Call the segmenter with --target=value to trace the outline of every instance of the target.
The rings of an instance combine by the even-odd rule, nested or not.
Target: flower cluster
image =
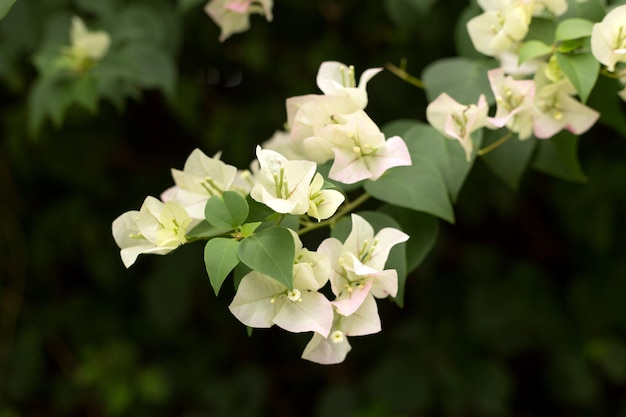
[[[345,194],[337,186],[365,180],[376,181],[390,168],[412,165],[406,144],[398,135],[387,139],[363,109],[367,103],[366,83],[381,69],[367,69],[356,86],[353,68],[337,62],[324,62],[318,71],[317,82],[324,94],[295,97],[287,100],[288,131],[281,131],[256,149],[256,158],[247,170],[240,170],[222,161],[220,153],[210,158],[197,148],[189,155],[182,170],[172,169],[174,185],[163,192],[160,199],[148,196],[139,211],[126,212],[113,221],[112,231],[125,266],[130,267],[141,253],[165,254],[192,240],[208,240],[205,259],[210,280],[217,294],[226,276],[241,262],[249,271],[241,280],[229,309],[241,322],[251,327],[266,328],[275,325],[292,332],[315,332],[303,354],[303,358],[323,364],[342,362],[350,348],[347,337],[371,334],[381,330],[375,299],[396,296],[398,289],[398,276],[395,269],[384,269],[391,247],[408,240],[408,235],[393,227],[384,227],[375,234],[374,229],[364,218],[350,211],[357,205],[347,203]],[[344,242],[334,238],[325,239],[315,252],[304,248],[299,235],[322,225],[334,224],[347,214],[351,214],[352,231]],[[271,212],[258,218],[249,213],[253,201],[265,207]],[[329,184],[318,170],[318,164],[332,161],[328,175],[337,185]],[[287,215],[298,219],[295,225],[281,226]],[[218,253],[219,265],[213,263],[213,251]],[[334,294],[331,302],[323,291]]]
[[[568,3],[564,0],[478,0],[484,12],[467,22],[468,33],[476,50],[499,61],[500,67],[489,71],[487,75],[497,108],[494,117],[488,117],[489,107],[485,96],[481,95],[476,103],[461,104],[444,92],[428,105],[427,116],[429,123],[447,137],[459,141],[470,161],[474,146],[471,133],[484,127],[491,129],[506,128],[522,141],[531,138],[548,139],[564,129],[575,134],[585,133],[599,118],[598,112],[584,104],[593,85],[584,77],[596,77],[598,72],[598,63],[606,66],[606,71],[626,84],[626,72],[620,65],[626,62],[626,6],[619,6],[610,11],[601,22],[595,23],[582,19],[566,19],[558,23],[554,42],[551,46],[535,39],[527,39],[533,18],[555,19],[567,11]],[[618,94],[626,100],[626,88]]]
[[[381,328],[376,299],[399,295],[399,270],[411,268],[389,256],[391,250],[409,239],[395,219],[384,213],[353,213],[371,195],[397,214],[405,209],[428,213],[449,221],[453,219],[450,200],[454,200],[468,171],[452,166],[460,150],[426,144],[441,137],[436,131],[461,143],[467,162],[515,135],[521,141],[552,138],[563,130],[582,135],[596,123],[600,113],[585,104],[600,73],[616,79],[616,93],[626,81],[626,6],[615,7],[599,22],[567,17],[567,0],[476,0],[483,12],[467,22],[468,34],[476,50],[496,60],[479,87],[470,88],[477,101],[463,104],[444,91],[427,106],[426,118],[432,127],[408,121],[411,129],[389,128],[412,135],[425,134],[408,145],[400,136],[387,137],[365,111],[368,103],[367,84],[382,68],[367,69],[358,80],[354,68],[335,61],[322,62],[315,79],[322,94],[307,94],[286,99],[286,126],[256,148],[256,158],[245,171],[222,162],[220,154],[210,157],[195,149],[181,170],[172,169],[174,184],[158,198],[147,197],[140,210],[124,213],[113,222],[113,234],[127,268],[143,253],[165,254],[190,241],[205,240],[205,266],[216,295],[229,274],[236,276],[237,288],[229,309],[238,320],[252,328],[278,327],[291,332],[314,333],[301,357],[324,365],[342,362],[351,348],[347,338],[380,332]],[[250,13],[259,13],[271,20],[272,0],[211,0],[205,9],[222,29],[220,40],[248,28]],[[475,152],[474,133],[484,128],[509,130],[503,138]],[[316,250],[306,249],[300,236],[324,226],[330,226],[332,235],[320,242]],[[534,18],[553,26],[553,41],[532,33]],[[429,86],[395,67],[394,71],[434,96]],[[335,228],[350,215],[351,227],[344,240]],[[350,201],[351,194],[361,188],[366,192]],[[626,87],[617,93],[626,100]],[[413,221],[404,219],[404,228]],[[509,163],[506,157],[497,164]]]
[[[303,352],[302,357],[311,361],[323,364],[342,363],[351,347],[346,337],[366,335],[379,332],[381,328],[376,304],[374,299],[397,295],[398,279],[396,270],[384,269],[390,249],[397,244],[406,241],[409,236],[394,228],[384,228],[374,235],[372,226],[357,214],[352,214],[352,231],[344,243],[332,237],[324,240],[315,252],[303,248],[297,234],[293,233],[296,249],[293,277],[293,288],[290,289],[267,276],[255,271],[248,273],[242,280],[229,308],[235,317],[248,326],[256,328],[267,328],[275,325],[292,332],[314,332],[313,337]],[[329,280],[335,299],[331,302],[319,291]]]

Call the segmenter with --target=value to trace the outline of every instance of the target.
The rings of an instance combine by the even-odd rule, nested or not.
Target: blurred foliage
[[[284,98],[314,91],[314,76],[321,61],[335,59],[363,69],[408,59],[408,72],[418,74],[435,60],[455,55],[455,40],[462,38],[462,26],[453,23],[472,14],[466,0],[276,0],[273,23],[253,17],[251,30],[219,44],[218,29],[204,13],[200,1],[17,0],[0,24],[0,417],[29,416],[327,416],[381,417],[428,416],[626,416],[626,242],[622,228],[626,221],[626,143],[612,130],[598,127],[582,138],[578,148],[586,184],[572,184],[536,173],[504,176],[521,190],[513,192],[490,172],[488,161],[475,165],[457,199],[455,226],[441,223],[434,249],[407,282],[403,309],[387,302],[380,305],[384,331],[377,335],[351,339],[354,349],[344,364],[324,368],[297,358],[308,337],[273,330],[255,331],[251,338],[226,309],[234,293],[227,285],[216,298],[204,271],[202,245],[189,245],[164,258],[146,257],[125,271],[111,235],[111,222],[119,213],[139,206],[145,195],[157,195],[171,184],[168,167],[180,168],[192,148],[199,147],[209,154],[222,150],[224,161],[243,167],[252,159],[254,147],[285,122]],[[67,42],[72,15],[82,16],[89,28],[111,32],[111,52],[83,78],[51,70],[56,51]],[[426,96],[386,71],[370,83],[368,113],[381,125],[396,119],[423,119]],[[554,173],[562,168],[543,165],[544,171]]]

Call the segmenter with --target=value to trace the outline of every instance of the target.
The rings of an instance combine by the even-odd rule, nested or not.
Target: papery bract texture
[[[336,123],[329,125],[318,131],[317,136],[311,137],[304,141],[304,148],[308,154],[313,154],[323,149],[333,153],[334,160],[329,173],[329,178],[347,184],[351,184],[366,179],[376,180],[387,170],[394,167],[411,165],[411,158],[407,147],[403,140],[397,136],[385,140],[385,136],[364,111],[360,110],[353,113],[335,117]]]
[[[615,71],[615,65],[619,62],[626,62],[626,5],[622,5],[612,10],[605,16],[601,22],[594,24],[591,36],[591,52],[598,61],[606,66],[608,71]]]
[[[458,140],[465,151],[467,160],[470,161],[474,145],[471,137],[471,133],[485,126],[487,121],[487,115],[488,107],[484,95],[480,96],[477,104],[471,104],[467,105],[461,104],[445,93],[442,93],[432,102],[428,106],[426,110],[426,116],[429,123],[446,137]]]
[[[309,209],[309,187],[315,173],[316,167],[315,162],[303,160],[290,161],[277,152],[263,149],[259,146],[257,150],[257,158],[260,165],[260,169],[257,175],[257,183],[252,189],[250,194],[253,199],[266,205],[278,213],[304,215]]]
[[[247,326],[265,328],[270,327],[275,324],[284,329],[293,332],[315,331],[326,337],[330,331],[333,318],[333,308],[328,299],[322,294],[317,291],[327,281],[327,276],[322,275],[328,271],[327,261],[324,254],[314,255],[310,253],[302,253],[301,249],[296,255],[297,262],[294,266],[293,289],[289,290],[286,286],[267,276],[255,271],[251,272],[244,277],[240,283],[235,297],[229,307],[231,313]]]
[[[495,116],[487,119],[489,125],[499,128],[506,126],[513,132],[518,133],[519,139],[523,140],[529,138],[532,133],[533,119],[533,103],[535,91],[535,83],[531,80],[517,80],[509,76],[504,76],[504,69],[498,68],[488,72],[488,77],[490,85],[496,99],[497,109]]]
[[[185,209],[176,202],[168,202],[164,203],[154,197],[148,196],[139,211],[130,211],[121,215],[112,222],[112,232],[115,240],[121,250],[120,252],[123,263],[128,269],[135,261],[139,254],[146,253],[158,254],[162,255],[170,252],[186,242],[186,233],[192,226],[192,220]]]
[[[208,199],[213,196],[220,196],[225,191],[234,189],[233,185],[238,172],[237,168],[227,164],[220,160],[220,153],[211,158],[198,149],[194,149],[188,157],[182,170],[172,169],[171,172],[176,186],[166,191],[161,197],[165,201],[175,201],[185,207],[193,219],[204,219],[204,208]]]
[[[569,80],[565,78],[555,82],[550,82],[543,71],[539,70],[535,76],[536,92],[534,104],[533,125],[534,136],[540,139],[550,138],[563,129],[567,130],[575,134],[581,134],[585,132],[595,124],[599,117],[598,112],[582,104],[572,96],[577,92]]]
[[[355,79],[355,71],[353,66],[346,66],[345,64],[335,61],[326,61],[321,64],[318,71],[316,79],[317,84],[320,89],[325,95],[336,96],[345,96],[355,103],[360,109],[364,109],[367,105],[368,101],[366,86],[370,79],[380,72],[384,68],[374,68],[366,70],[362,75],[357,86]]]
[[[334,364],[343,362],[351,347],[348,341],[348,337],[355,336],[361,336],[376,333],[381,330],[381,325],[377,307],[374,297],[369,295],[363,302],[356,311],[349,316],[344,316],[335,312],[335,318],[329,335],[325,338],[318,334],[314,334],[312,338],[305,348],[301,358],[321,364]]]
[[[352,229],[344,244],[335,238],[328,238],[323,241],[318,248],[318,252],[326,253],[329,257],[332,268],[330,278],[332,291],[337,298],[333,303],[340,314],[348,316],[358,309],[370,293],[377,298],[384,298],[390,295],[395,296],[398,288],[397,277],[397,271],[392,269],[384,270],[389,253],[392,247],[407,240],[409,236],[399,230],[392,228],[383,228],[375,235],[372,226],[360,216],[352,213]]]

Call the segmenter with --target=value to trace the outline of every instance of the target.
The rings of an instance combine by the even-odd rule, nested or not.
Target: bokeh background
[[[254,156],[254,146],[270,137],[285,122],[285,98],[317,92],[314,76],[321,61],[336,60],[355,65],[358,71],[407,59],[407,70],[415,75],[434,60],[455,55],[456,21],[467,6],[467,0],[276,0],[272,24],[255,15],[251,30],[219,44],[217,27],[202,11],[202,1],[146,0],[18,0],[0,26],[0,417],[113,416],[251,417],[566,416],[626,417],[626,140],[610,129],[597,126],[581,139],[579,153],[587,183],[574,183],[529,170],[517,190],[510,190],[478,160],[455,205],[456,225],[440,222],[439,236],[431,253],[407,281],[404,309],[386,301],[379,303],[384,332],[351,340],[353,350],[343,364],[323,367],[298,358],[310,335],[292,335],[277,329],[255,331],[251,338],[227,309],[234,292],[228,284],[216,298],[205,273],[201,244],[186,245],[166,257],[143,256],[126,271],[111,235],[111,221],[124,211],[138,208],[147,194],[157,196],[172,183],[169,168],[182,168],[186,156],[197,146],[210,155],[222,150],[224,161],[245,168]],[[67,95],[77,79],[64,80],[60,89],[46,88],[46,58],[68,43],[70,18],[79,14],[89,27],[110,31],[118,51],[102,63],[101,75],[108,82]],[[370,82],[368,113],[381,125],[401,117],[424,120],[425,94],[386,71]]]

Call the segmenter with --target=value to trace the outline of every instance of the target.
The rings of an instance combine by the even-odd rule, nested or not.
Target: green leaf
[[[457,55],[473,59],[484,59],[484,55],[477,51],[468,35],[467,26],[468,21],[482,13],[484,11],[474,2],[470,2],[462,11],[457,19],[454,30],[454,38]]]
[[[176,70],[172,56],[161,46],[145,41],[136,41],[127,45],[122,52],[122,53],[131,63],[133,69],[137,75],[137,79],[140,86],[147,89],[154,88],[158,88],[168,97],[172,97],[175,91],[177,75]]]
[[[0,19],[4,18],[11,8],[16,1],[17,0],[0,0]]]
[[[555,41],[559,42],[560,41],[576,39],[591,36],[593,26],[593,22],[586,19],[576,18],[572,18],[561,21],[556,28],[555,37]]]
[[[452,223],[454,222],[454,215],[447,191],[445,181],[437,166],[428,158],[412,154],[412,166],[392,168],[376,181],[367,181],[364,185],[365,190],[379,200],[415,210],[430,213]]]
[[[552,20],[538,17],[534,17],[531,21],[528,32],[525,39],[530,40],[536,40],[549,45],[554,42],[554,36],[556,28],[556,23]]]
[[[532,137],[526,140],[521,141],[515,135],[497,148],[482,156],[481,159],[493,173],[512,189],[517,189],[520,180],[528,164],[537,143],[536,139]],[[500,129],[493,131],[488,129],[485,133],[484,146],[488,146],[507,134],[508,129]]]
[[[226,191],[220,196],[214,196],[210,197],[205,206],[205,219],[211,224],[216,227],[230,227],[234,229],[242,225],[247,219],[249,212],[249,208],[245,198],[238,193],[233,191]]]
[[[589,40],[588,38],[582,38],[578,39],[561,41],[557,48],[558,52],[566,54],[575,52],[585,46]]]
[[[224,281],[228,275],[240,262],[238,254],[238,250],[240,242],[234,239],[228,238],[217,237],[208,241],[205,246],[204,255],[204,259],[207,273],[211,284],[214,290],[217,296]]]
[[[201,222],[195,226],[185,235],[189,238],[204,239],[210,238],[222,235],[232,230],[233,228],[229,226],[223,227],[216,227],[212,225],[205,220]]]
[[[435,217],[426,213],[422,213],[400,207],[389,205],[385,205],[380,211],[390,214],[400,225],[403,231],[411,236],[407,243],[407,274],[416,269],[422,262],[435,244],[439,228],[439,223]]]
[[[73,95],[76,102],[92,113],[97,113],[98,107],[99,93],[98,80],[90,73],[86,73],[78,78],[73,85]]]
[[[456,141],[445,138],[433,127],[420,121],[404,120],[399,120],[390,123],[382,129],[386,135],[398,135],[404,139],[412,155],[426,157],[435,163],[444,179],[451,199],[455,201],[462,185],[472,165],[466,161],[464,150]],[[476,131],[472,136],[479,147],[481,131]]]
[[[281,227],[272,227],[259,232],[241,241],[238,250],[239,259],[250,268],[273,278],[291,290],[293,278],[293,265],[295,257],[295,245],[291,233],[288,229]]]
[[[467,161],[464,149],[460,145],[456,140],[445,138],[444,140],[450,163],[450,173],[447,178],[449,193],[451,197],[452,201],[456,201],[457,198],[462,186],[474,163],[476,156],[476,151],[474,151],[469,162]],[[475,149],[479,149],[482,143],[483,129],[479,129],[471,134]]]
[[[531,40],[524,43],[521,47],[518,54],[518,66],[529,60],[543,56],[548,55],[552,53],[552,47],[540,41],[536,40]]]
[[[399,136],[404,139],[405,134],[413,127],[418,124],[424,124],[420,120],[414,119],[398,119],[390,122],[382,126],[381,131],[384,133],[385,137]]]
[[[391,216],[400,225],[401,229],[410,236],[410,239],[402,245],[406,245],[405,257],[406,275],[407,275],[419,266],[433,247],[437,238],[439,227],[437,219],[431,215],[391,205],[386,205],[381,208],[381,211]],[[395,301],[401,307],[403,306],[404,294],[404,290],[406,278],[399,275],[399,289]]]
[[[549,139],[543,140],[539,140],[536,154],[532,163],[533,168],[539,171],[567,180],[575,182],[586,182],[587,179],[580,166],[577,154],[578,143],[579,137],[568,132],[563,131]]]
[[[205,0],[178,0],[178,9],[183,12],[186,12],[193,8],[194,8],[206,3]]]
[[[563,73],[567,76],[574,86],[582,102],[586,101],[594,86],[598,77],[600,68],[600,64],[591,53],[568,54],[567,55],[557,52],[556,55],[558,63]]]
[[[492,105],[495,100],[491,91],[486,72],[498,66],[497,62],[493,60],[489,61],[485,60],[475,60],[459,57],[453,57],[436,61],[425,68],[422,74],[422,79],[425,85],[426,94],[429,102],[433,100],[442,93],[446,93],[459,102],[465,104],[476,103],[481,94],[485,94],[488,102]]]
[[[264,204],[260,203],[253,199],[249,195],[246,197],[246,201],[249,207],[249,214],[247,220],[249,222],[260,221],[264,221],[268,219],[272,215],[276,214],[274,211]]]
[[[253,222],[249,223],[244,223],[241,227],[240,234],[241,232],[242,237],[246,238],[251,236],[255,231],[262,223],[263,222]]]
[[[622,101],[618,95],[618,91],[623,88],[620,82],[617,80],[606,77],[599,77],[587,101],[587,105],[594,109],[600,113],[600,117],[599,121],[604,124],[611,127],[621,134],[626,137],[626,118],[622,106]]]
[[[570,7],[577,17],[583,17],[590,20],[594,22],[598,22],[602,20],[606,14],[605,0],[587,0],[584,2],[574,0],[573,3],[574,7]]]
[[[73,100],[73,86],[71,82],[59,79],[51,76],[52,77],[43,77],[36,80],[31,89],[28,97],[29,113],[29,130],[33,137],[37,135],[46,118],[50,118],[56,128],[61,126],[65,117],[65,113]]]

